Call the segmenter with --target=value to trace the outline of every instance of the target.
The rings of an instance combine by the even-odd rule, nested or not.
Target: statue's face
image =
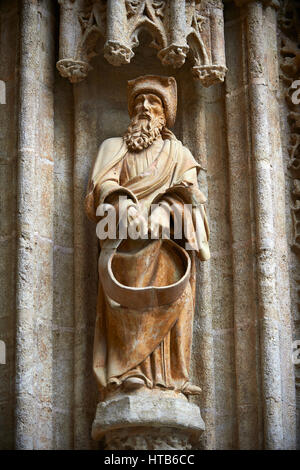
[[[129,126],[124,136],[127,146],[132,151],[140,151],[150,146],[157,139],[161,136],[161,132],[166,123],[165,113],[162,101],[157,95],[149,93],[137,95],[134,105],[133,115]]]
[[[134,118],[152,120],[164,116],[164,111],[163,104],[161,100],[157,95],[148,93],[150,94],[141,94],[136,97],[134,104]]]

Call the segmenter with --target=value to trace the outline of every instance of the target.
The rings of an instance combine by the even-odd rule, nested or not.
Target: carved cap
[[[166,123],[168,127],[173,127],[175,122],[177,105],[177,85],[174,77],[169,77],[150,75],[145,75],[132,80],[128,81],[128,108],[130,117],[132,117],[134,109],[134,99],[140,94],[150,93],[159,96],[163,102],[166,119]]]

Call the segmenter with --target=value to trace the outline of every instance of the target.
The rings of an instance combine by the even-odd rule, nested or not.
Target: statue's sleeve
[[[118,198],[123,196],[130,199],[136,203],[138,202],[135,195],[128,189],[122,186],[114,179],[107,175],[107,178],[100,182],[96,184],[92,191],[87,194],[85,202],[86,212],[89,218],[94,221],[98,223],[100,217],[96,216],[97,207],[102,204],[107,203],[114,205],[118,205]]]
[[[204,195],[199,189],[197,177],[197,166],[191,167],[192,160],[187,166],[187,170],[181,173],[175,185],[168,190],[174,202],[176,200],[181,204],[185,214],[185,223],[187,226],[185,229],[185,237],[187,241],[188,250],[195,250],[199,258],[204,261],[210,258],[210,253],[208,241],[209,239],[209,228],[205,206],[206,199]],[[185,204],[189,204],[193,210],[186,210]]]
[[[206,211],[205,205],[206,199],[202,192],[200,190],[198,185],[197,172],[197,168],[192,168],[187,171],[183,174],[182,183],[190,186],[191,199],[192,207],[192,214],[193,224],[195,232],[196,243],[197,249],[197,254],[200,259],[204,261],[210,259],[210,252],[208,243],[210,234]]]
[[[98,223],[99,217],[95,215],[99,205],[106,202],[113,203],[113,198],[120,196],[125,196],[137,202],[133,193],[119,184],[122,161],[124,154],[124,149],[123,140],[119,138],[113,138],[105,140],[101,145],[90,176],[85,203],[85,208],[87,216],[93,221]]]

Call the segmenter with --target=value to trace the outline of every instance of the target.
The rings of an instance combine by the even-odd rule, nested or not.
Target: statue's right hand
[[[129,205],[128,204],[127,213],[127,221],[128,225],[131,223],[138,217],[139,213],[138,207],[137,204],[133,203]]]
[[[129,198],[125,198],[121,201],[119,201],[119,212],[122,222],[127,222],[127,225],[134,220],[138,213],[138,206],[133,200]]]
[[[138,217],[139,213],[139,208],[137,204],[133,201],[131,199],[127,198],[128,199],[123,199],[119,205],[119,216],[122,223],[128,226]]]

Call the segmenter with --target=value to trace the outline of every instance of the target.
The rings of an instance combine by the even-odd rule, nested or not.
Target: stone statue
[[[205,199],[198,187],[197,176],[199,166],[188,149],[168,129],[174,125],[177,103],[177,86],[174,78],[148,75],[128,82],[128,106],[131,122],[124,136],[107,139],[101,145],[91,173],[86,200],[86,209],[88,217],[98,223],[104,215],[96,211],[101,204],[110,204],[123,218],[127,224],[135,221],[137,232],[141,229],[138,222],[141,206],[149,215],[146,236],[156,227],[156,238],[139,236],[131,238],[121,237],[119,231],[115,239],[100,240],[101,252],[99,260],[99,287],[94,346],[94,370],[103,399],[116,390],[132,393],[142,388],[174,391],[188,396],[201,393],[201,389],[189,381],[193,318],[195,303],[195,253],[202,261],[210,258],[208,243],[209,232],[204,205]],[[184,232],[179,238],[174,236],[175,222],[184,218],[186,224]],[[169,229],[170,239],[163,237],[164,229]],[[155,201],[155,210],[151,212],[151,206]],[[186,204],[190,210],[185,211]]]

